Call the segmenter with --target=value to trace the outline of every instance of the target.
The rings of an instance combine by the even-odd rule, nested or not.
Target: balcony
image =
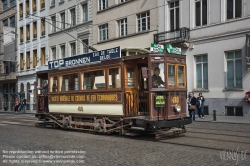
[[[178,30],[171,31],[167,31],[155,34],[154,35],[154,43],[159,44],[165,44],[169,43],[174,44],[183,43],[189,41],[190,37],[190,29],[185,27],[183,27]]]
[[[41,5],[41,9],[45,8],[45,3],[42,3]]]

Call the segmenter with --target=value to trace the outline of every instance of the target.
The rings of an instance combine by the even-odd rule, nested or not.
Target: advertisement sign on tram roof
[[[62,68],[62,67],[77,66],[77,65],[90,63],[103,61],[113,59],[119,58],[121,57],[121,53],[120,46],[119,46],[117,47],[116,47],[104,50],[94,52],[80,55],[75,56],[71,57],[66,57],[66,58],[49,61],[48,64],[49,69]]]

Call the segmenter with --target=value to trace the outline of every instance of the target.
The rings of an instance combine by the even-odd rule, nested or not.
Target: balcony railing
[[[45,3],[42,3],[41,5],[41,9],[45,8]]]
[[[167,31],[155,34],[154,35],[154,43],[158,44],[175,43],[187,42],[189,40],[190,36],[190,29],[185,27],[183,27],[178,30],[171,31]]]
[[[45,31],[42,31],[42,36],[46,35],[45,34]]]
[[[36,7],[33,7],[33,12],[36,12]]]
[[[37,33],[36,35],[35,33],[33,38],[37,38]]]
[[[27,36],[27,41],[31,40],[30,39],[30,36]]]
[[[26,17],[28,17],[30,13],[29,11],[26,11]]]
[[[20,39],[21,44],[23,41],[23,39]]]
[[[23,14],[21,12],[20,17],[21,18],[23,18]]]

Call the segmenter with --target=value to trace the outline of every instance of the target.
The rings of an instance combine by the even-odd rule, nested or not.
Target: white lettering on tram
[[[61,60],[57,60],[49,62],[50,67],[53,68],[53,64],[55,69],[56,68],[63,66],[61,65],[64,65],[64,61],[62,58]]]
[[[64,66],[72,66],[80,64],[84,64],[90,62],[90,57],[85,57],[83,58],[76,59],[70,60],[65,62],[66,65]]]

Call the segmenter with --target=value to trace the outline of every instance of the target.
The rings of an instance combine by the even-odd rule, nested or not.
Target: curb
[[[236,122],[228,122],[216,121],[210,120],[212,121],[194,121],[197,122],[204,122],[217,123],[222,123],[235,124],[241,124],[250,125],[250,121],[249,123],[247,122],[248,123]]]

